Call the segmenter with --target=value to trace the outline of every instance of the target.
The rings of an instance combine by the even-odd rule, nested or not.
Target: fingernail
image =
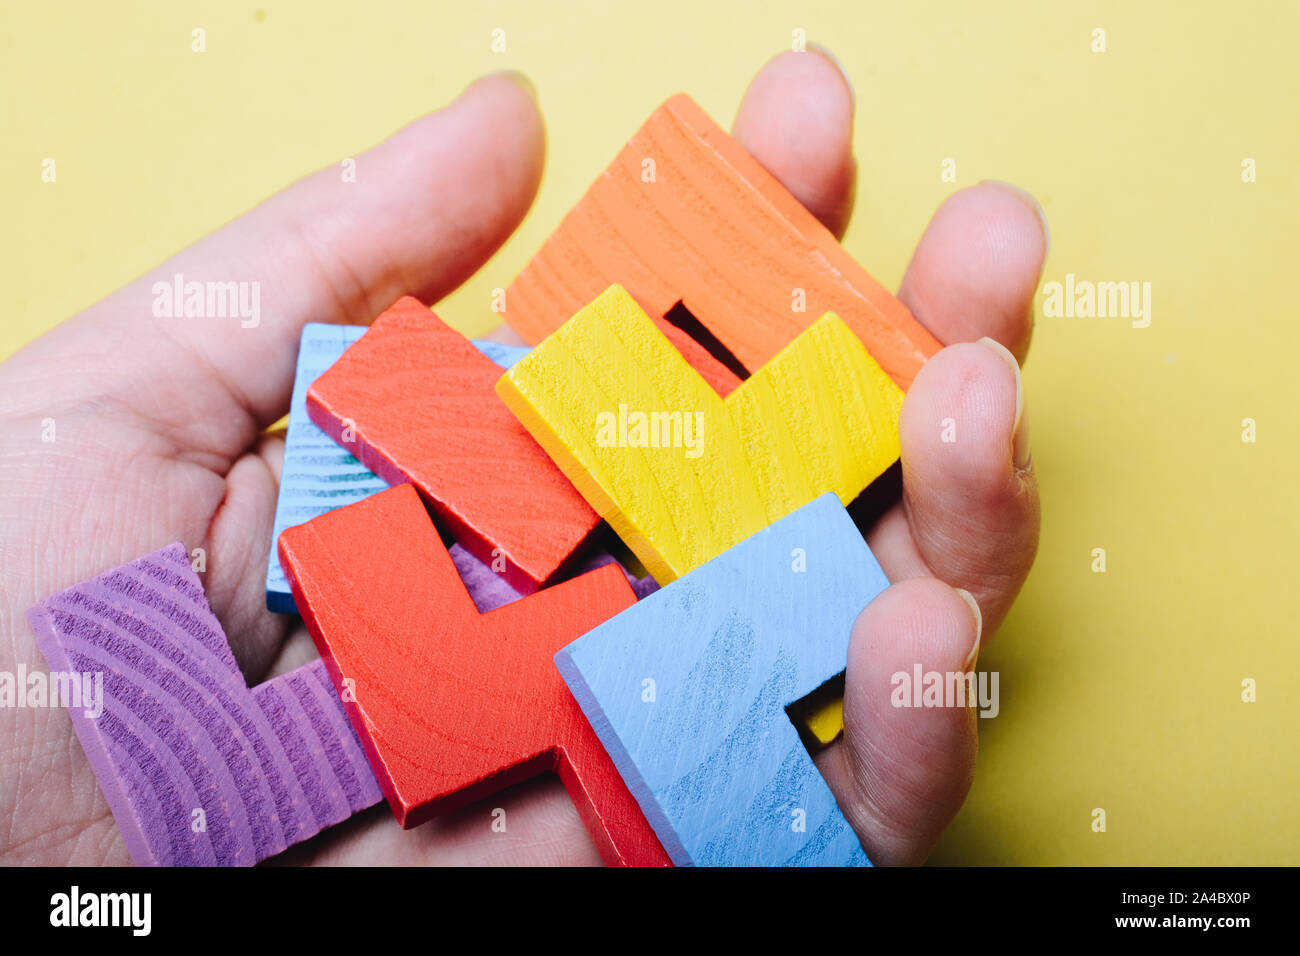
[[[978,660],[981,645],[982,631],[982,614],[977,601],[969,591],[961,588],[953,588],[956,592],[970,607],[974,617],[975,625],[975,640],[963,666],[963,672],[969,672],[973,670]]]
[[[856,103],[856,94],[850,77],[840,60],[827,48],[819,43],[811,42],[806,45],[807,50],[815,53],[835,66],[840,73],[849,92],[851,103]]]
[[[977,341],[991,350],[1004,360],[1014,373],[1016,386],[1016,408],[1012,439],[1012,455],[1013,465],[1017,472],[1027,471],[1031,463],[1031,454],[1029,446],[1027,421],[1024,412],[1025,400],[1019,364],[1013,354],[1004,345],[989,337],[983,337]]]
[[[487,74],[479,78],[478,82],[499,77],[510,79],[523,89],[536,104],[540,101],[536,85],[524,74],[516,70],[508,69]]]
[[[1044,262],[1050,253],[1051,243],[1051,237],[1046,215],[1041,203],[1029,192],[1008,182],[997,180],[990,179],[982,181],[1003,189],[1015,195],[1035,212],[1039,220],[1043,235],[1045,245]]]

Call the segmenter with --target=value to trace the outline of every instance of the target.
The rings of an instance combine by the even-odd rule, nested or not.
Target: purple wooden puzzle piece
[[[27,611],[51,672],[103,673],[103,709],[97,719],[81,707],[69,707],[75,730],[137,865],[251,865],[308,838],[383,799],[365,755],[320,659],[249,690],[183,546],[177,543],[47,598]]]
[[[456,544],[448,548],[454,564],[479,612],[485,613],[519,599],[522,595],[509,586],[501,575],[492,571],[490,567]],[[648,574],[638,579],[624,569],[624,573],[638,600],[659,589],[657,582]],[[616,557],[605,551],[598,551],[579,565],[569,577],[574,577],[610,563],[616,563]]]

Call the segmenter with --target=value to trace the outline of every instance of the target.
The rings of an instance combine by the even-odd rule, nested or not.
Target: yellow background
[[[1001,716],[981,722],[982,750],[972,795],[932,859],[944,863],[1300,863],[1300,694],[1296,588],[1297,224],[1300,219],[1298,5],[1224,2],[1194,13],[1181,3],[706,3],[699,0],[563,3],[338,3],[253,0],[246,3],[7,3],[0,14],[1,356],[312,169],[357,153],[490,70],[521,68],[538,84],[551,146],[541,198],[518,234],[486,269],[438,310],[468,332],[487,326],[491,287],[505,284],[640,121],[668,94],[683,89],[726,124],[754,70],[800,29],[837,52],[856,85],[861,186],[847,248],[885,283],[895,287],[932,209],[951,190],[992,176],[1024,184],[1044,202],[1053,238],[1044,280],[1151,281],[1153,323],[1039,317],[1025,383],[1044,514],[1041,554],[1023,596],[980,666],[1001,672]],[[190,30],[207,29],[207,53],[190,53]],[[40,182],[42,158],[57,159],[57,184]],[[1244,677],[1258,681],[1258,703],[1240,702]],[[1108,572],[1091,572],[1092,548],[1106,548]],[[489,51],[492,28],[506,29],[507,52]],[[1258,182],[1242,183],[1242,158],[1257,160]],[[1258,443],[1240,440],[1245,417],[1258,421]],[[955,158],[958,183],[941,182],[940,163]],[[1107,833],[1091,832],[1094,807],[1107,810]],[[1096,27],[1106,29],[1107,52],[1090,52]]]

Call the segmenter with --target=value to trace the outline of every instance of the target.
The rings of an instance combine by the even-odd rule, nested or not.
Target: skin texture
[[[543,169],[546,136],[531,83],[509,73],[483,78],[438,112],[423,117],[358,159],[358,182],[344,185],[335,166],[306,178],[29,345],[0,367],[0,670],[45,668],[23,613],[37,599],[175,540],[206,549],[206,591],[246,676],[255,683],[316,655],[298,620],[264,611],[262,585],[284,442],[263,432],[288,410],[299,330],[306,321],[367,323],[404,293],[434,303],[475,271],[516,227],[532,203]],[[974,712],[964,709],[896,709],[888,703],[895,670],[963,670],[1001,622],[1032,564],[1038,538],[1038,501],[1016,355],[1023,360],[1032,331],[1031,305],[1046,249],[1046,226],[1032,197],[1004,184],[986,183],[959,191],[942,203],[918,245],[898,294],[945,347],[919,373],[902,414],[903,495],[869,531],[869,543],[894,584],[865,610],[854,627],[846,677],[846,734],[817,756],[819,765],[872,859],[879,864],[921,863],[966,796],[977,749]],[[382,804],[284,855],[278,861],[349,864],[586,864],[599,859],[559,781],[543,778],[411,831],[400,831]],[[0,714],[0,864],[126,864],[130,859],[63,709],[7,708]],[[824,49],[778,55],[759,71],[739,107],[735,136],[838,236],[851,214],[857,167],[852,151],[853,94],[840,68]],[[261,325],[240,330],[237,320],[153,319],[151,286],[179,272],[189,279],[261,282]],[[507,810],[506,832],[491,830],[493,807]],[[53,418],[57,439],[42,442],[43,421]],[[940,438],[947,418],[955,422],[956,442]],[[964,593],[978,601],[984,633]]]

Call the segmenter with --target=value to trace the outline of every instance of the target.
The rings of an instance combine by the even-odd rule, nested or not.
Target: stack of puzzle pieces
[[[269,610],[302,615],[321,660],[249,689],[181,542],[43,600],[28,613],[50,669],[104,672],[103,715],[69,713],[134,860],[141,864],[254,864],[386,798],[401,827],[411,827],[545,771],[559,774],[604,860],[622,865],[867,865],[867,858],[808,753],[843,727],[834,681],[844,669],[852,620],[888,583],[845,507],[896,461],[902,392],[938,344],[788,192],[690,99],[678,94],[656,110],[506,290],[504,318],[532,349],[466,340],[418,301],[404,297],[365,328],[312,324],[303,329],[265,590]]]

